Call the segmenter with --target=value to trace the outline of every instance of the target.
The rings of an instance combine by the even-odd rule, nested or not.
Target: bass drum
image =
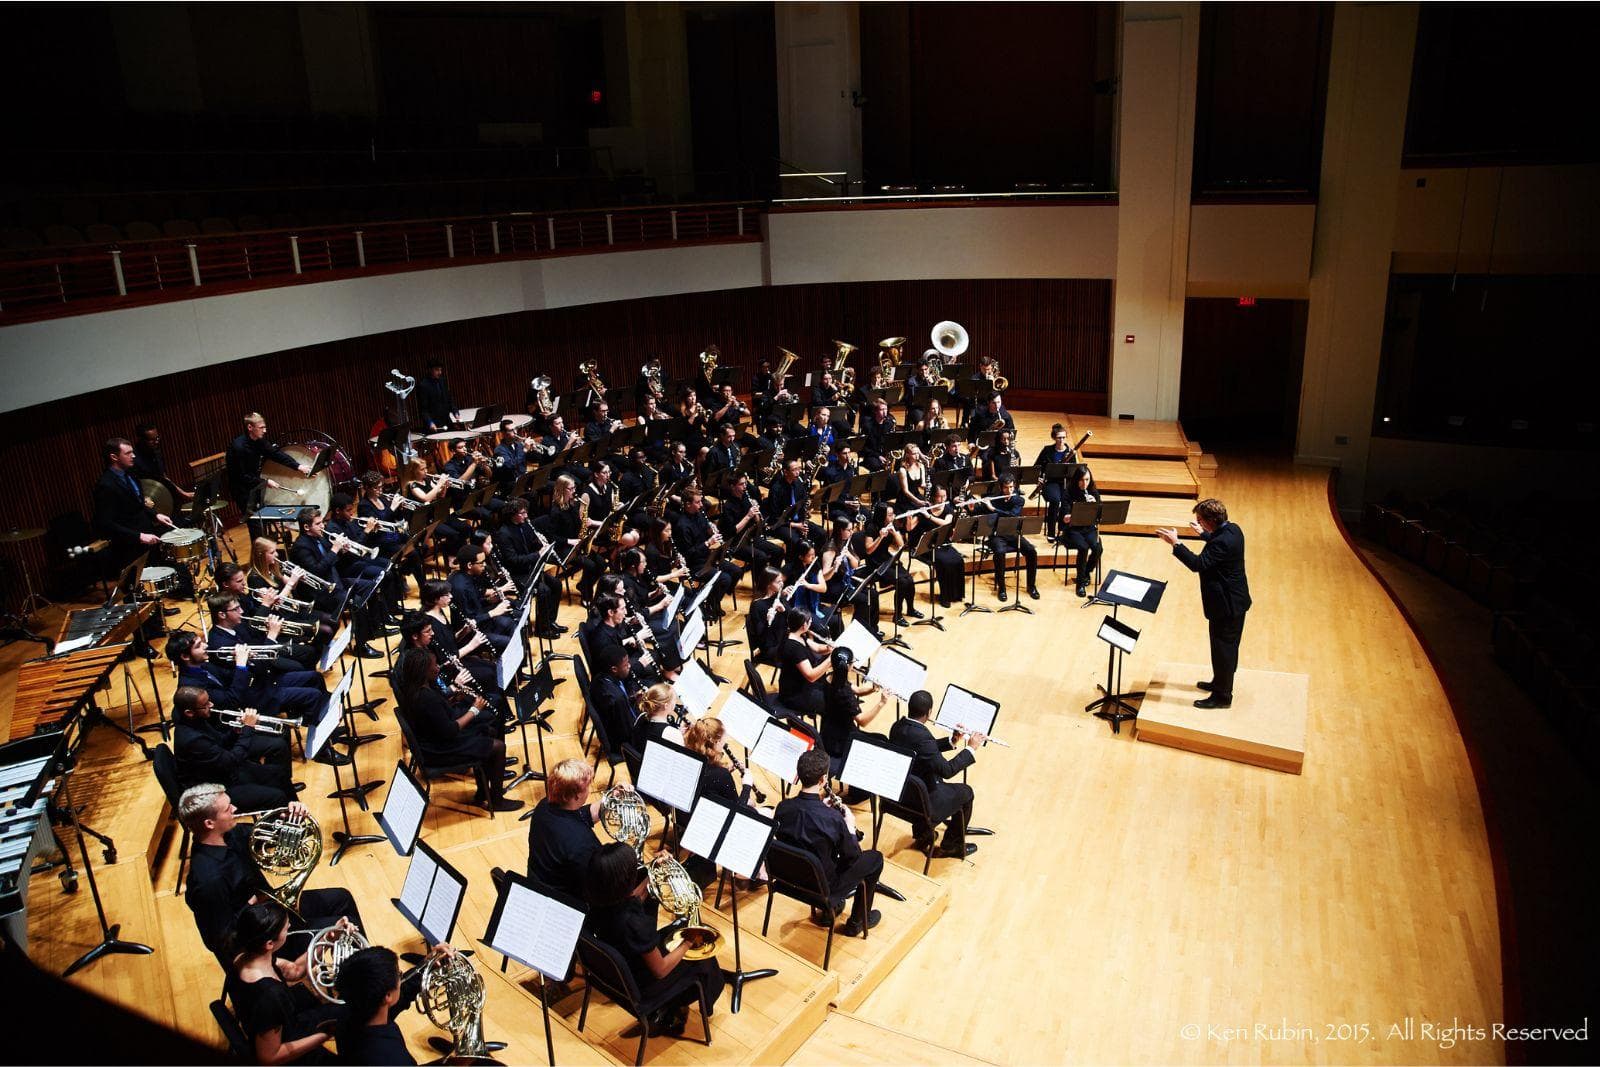
[[[298,461],[314,467],[323,453],[331,453],[322,469],[308,477],[270,460],[263,464],[262,476],[278,482],[284,489],[264,488],[261,501],[265,505],[290,505],[315,506],[327,515],[333,492],[351,487],[355,478],[355,469],[348,456],[333,438],[318,431],[298,430],[278,447]]]

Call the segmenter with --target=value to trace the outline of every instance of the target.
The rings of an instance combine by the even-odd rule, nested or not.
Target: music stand
[[[1126,606],[1155,614],[1166,588],[1166,582],[1113,570],[1106,575],[1104,583],[1083,605],[1108,604],[1114,609],[1112,615],[1105,618],[1097,634],[1109,646],[1106,684],[1095,686],[1103,695],[1086,705],[1084,710],[1109,721],[1114,733],[1120,734],[1120,722],[1136,719],[1138,709],[1130,701],[1143,699],[1145,691],[1120,693],[1123,656],[1132,651],[1140,633],[1116,618],[1119,607]]]
[[[482,943],[502,955],[502,974],[512,958],[539,974],[539,996],[550,1067],[556,1064],[545,979],[550,978],[561,983],[570,971],[584,920],[582,905],[524,876],[508,871],[499,886],[498,896]]]
[[[938,597],[936,593],[936,586],[938,578],[936,560],[937,549],[948,542],[953,529],[953,524],[925,530],[912,554],[912,558],[923,560],[928,569],[928,581],[930,609],[928,618],[913,620],[912,625],[930,625],[941,631],[945,629],[938,612]]]
[[[979,579],[983,568],[984,557],[982,548],[993,531],[996,517],[992,514],[983,516],[970,515],[957,518],[952,528],[951,540],[969,541],[975,550],[974,559],[976,565],[973,570],[970,592],[958,618],[974,612],[991,613],[992,609],[985,605],[978,604],[976,599]]]
[[[725,876],[729,872],[747,879],[754,877],[769,846],[775,827],[773,820],[743,806],[728,806],[703,794],[698,796],[678,844],[691,853],[722,867]],[[735,965],[730,977],[730,1010],[735,1013],[740,1011],[743,986],[748,982],[774,976],[779,972],[775,968],[743,969],[738,910],[738,895],[736,887],[730,887]]]
[[[361,781],[358,766],[360,745],[352,743],[350,747],[350,764],[354,781],[351,787],[343,787],[339,764],[332,763],[336,790],[328,795],[329,799],[339,799],[342,829],[333,831],[331,836],[338,846],[328,866],[336,866],[349,848],[361,844],[381,842],[387,839],[381,835],[357,835],[351,833],[346,798],[354,799],[363,811],[368,810],[366,795],[383,785],[383,779],[365,783]],[[305,742],[307,759],[314,759],[330,741],[342,721],[353,725],[353,716],[348,697],[356,673],[347,668],[316,722],[312,725]]]
[[[870,793],[870,812],[873,830],[872,848],[877,848],[883,817],[879,804],[880,796],[896,801],[902,797],[914,757],[911,751],[880,736],[856,730],[850,737],[837,776],[844,785]],[[876,892],[902,903],[907,899],[902,892],[880,880]]]

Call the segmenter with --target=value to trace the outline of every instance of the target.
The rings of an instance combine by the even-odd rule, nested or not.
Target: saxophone
[[[600,527],[588,528],[589,499],[586,494],[580,494],[578,498],[577,505],[579,533],[576,554],[581,555],[587,554]]]

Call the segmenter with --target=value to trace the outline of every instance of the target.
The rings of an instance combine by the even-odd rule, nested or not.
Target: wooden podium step
[[[1084,446],[1081,453],[1092,463],[1107,457],[1160,458],[1183,459],[1189,452],[1190,445],[1179,422],[1164,420],[1124,420],[1111,417],[1074,414],[1066,417],[1071,442],[1077,442],[1087,430],[1095,434]]]
[[[1197,709],[1192,702],[1206,695],[1193,684],[1209,675],[1210,666],[1165,662],[1156,667],[1139,710],[1135,731],[1136,739],[1296,774],[1301,774],[1305,753],[1309,682],[1307,675],[1260,671],[1241,671],[1236,675],[1233,705],[1226,709]]]
[[[830,1013],[822,1025],[787,1061],[789,1067],[828,1067],[833,1064],[848,1067],[888,1064],[939,1067],[943,1065],[977,1065],[994,1063],[971,1054],[923,1040],[897,1029],[862,1018],[850,1012],[836,1011]]]
[[[1197,498],[1199,491],[1199,484],[1183,459],[1114,458],[1095,459],[1091,457],[1088,461],[1092,469],[1095,482],[1103,492],[1114,495],[1133,494]]]

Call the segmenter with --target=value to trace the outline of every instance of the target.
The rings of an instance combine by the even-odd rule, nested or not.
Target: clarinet
[[[488,700],[488,694],[470,673],[457,655],[443,651],[436,637],[429,648],[458,674],[465,672],[468,677],[465,687],[472,695]]]
[[[733,768],[739,773],[746,783],[746,787],[754,797],[758,804],[766,804],[766,795],[755,784],[748,771],[748,767],[739,761],[728,742],[724,742],[723,750]]]

